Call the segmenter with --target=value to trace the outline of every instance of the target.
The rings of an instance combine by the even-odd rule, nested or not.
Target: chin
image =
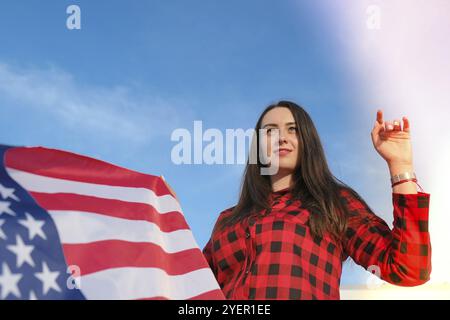
[[[294,161],[291,161],[287,159],[280,159],[278,164],[280,168],[294,170],[295,166],[295,165]]]
[[[287,173],[285,174],[293,173],[295,171],[295,167],[291,165],[284,165],[280,164],[279,167],[278,173]]]

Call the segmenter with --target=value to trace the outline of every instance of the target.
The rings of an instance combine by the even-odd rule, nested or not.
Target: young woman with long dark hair
[[[333,176],[329,169],[318,133],[308,113],[301,107],[291,101],[281,101],[267,107],[258,119],[255,129],[258,149],[264,140],[260,134],[261,128],[267,143],[268,156],[277,155],[279,171],[272,175],[261,175],[262,162],[247,162],[237,205],[221,212],[203,252],[227,299],[340,299],[339,288],[343,262],[350,257],[357,263],[389,283],[402,286],[414,286],[422,284],[429,280],[431,269],[431,248],[428,226],[429,193],[418,192],[413,166],[409,120],[404,116],[403,121],[384,122],[382,112],[378,110],[377,119],[371,134],[375,149],[386,161],[391,175],[394,222],[392,231],[385,221],[376,215],[356,191]],[[276,147],[271,149],[271,136],[277,137]]]

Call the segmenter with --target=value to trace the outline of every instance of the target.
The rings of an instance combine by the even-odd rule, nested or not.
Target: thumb
[[[383,134],[385,130],[385,126],[384,121],[381,123],[380,123],[377,121],[376,121],[373,128],[371,134],[373,139],[374,138],[379,136],[377,135],[383,135]]]

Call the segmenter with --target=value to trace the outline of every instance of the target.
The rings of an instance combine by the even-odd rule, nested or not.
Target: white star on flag
[[[15,194],[14,196],[15,189],[13,188],[7,188],[2,184],[0,182],[0,193],[3,199],[11,198],[12,199],[16,201],[19,201],[19,199]]]
[[[13,216],[17,215],[9,208],[11,203],[7,201],[0,201],[0,216],[3,213],[9,214],[9,215]]]
[[[53,289],[59,292],[61,291],[56,281],[57,277],[58,277],[60,272],[57,271],[53,272],[50,270],[45,262],[43,262],[42,265],[42,272],[35,273],[35,276],[42,282],[43,286],[43,294],[45,295],[51,289]]]
[[[29,296],[29,300],[38,300],[36,296],[36,295],[33,290],[31,290]]]
[[[17,235],[16,240],[16,245],[9,245],[7,246],[8,250],[9,250],[16,254],[16,258],[17,268],[21,267],[23,263],[27,262],[30,266],[34,267],[34,262],[31,256],[32,251],[34,250],[34,246],[30,245],[25,245],[25,244],[22,239],[19,235]]]
[[[2,226],[5,222],[5,220],[0,220],[0,238],[4,240],[8,239],[7,238],[3,231],[1,227],[2,227]]]
[[[26,220],[18,220],[19,223],[28,229],[29,235],[29,240],[33,240],[35,236],[39,236],[43,239],[46,240],[46,236],[42,229],[42,228],[45,223],[45,221],[38,220],[34,219],[32,215],[27,212],[25,212],[26,218]]]
[[[0,276],[1,300],[7,298],[10,293],[14,294],[16,297],[20,298],[20,292],[18,287],[18,283],[22,277],[22,275],[20,274],[13,274],[6,263],[3,263],[2,272]]]

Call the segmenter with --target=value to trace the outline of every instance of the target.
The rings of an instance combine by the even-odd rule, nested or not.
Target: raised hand
[[[389,121],[384,122],[382,110],[378,110],[374,127],[373,128],[371,134],[373,144],[377,152],[387,161],[388,165],[412,165],[412,151],[410,135],[410,124],[406,116],[402,118],[403,122],[399,120]]]

